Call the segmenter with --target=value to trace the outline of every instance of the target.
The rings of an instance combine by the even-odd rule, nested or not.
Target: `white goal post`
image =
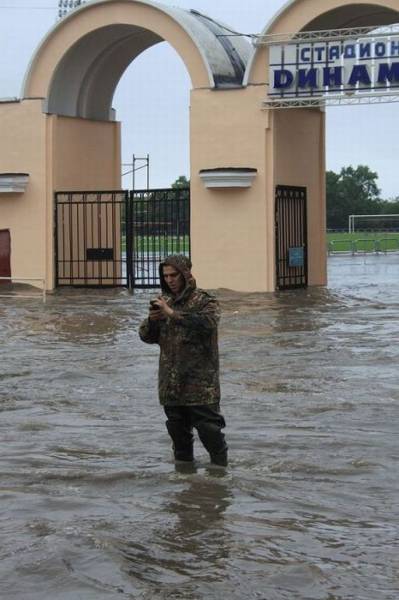
[[[399,214],[382,214],[374,215],[365,214],[361,215],[350,215],[349,220],[348,233],[355,233],[355,221],[360,219],[365,220],[375,220],[379,219],[386,220],[390,218],[396,218],[397,223],[399,228]]]

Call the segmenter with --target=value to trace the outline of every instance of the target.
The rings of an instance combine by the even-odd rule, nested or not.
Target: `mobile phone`
[[[150,303],[150,308],[155,309],[159,309],[159,308],[155,302],[155,300],[151,300]]]

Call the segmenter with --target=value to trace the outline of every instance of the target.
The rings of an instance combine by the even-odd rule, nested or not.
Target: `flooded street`
[[[313,289],[266,294],[240,294],[224,290],[217,292],[224,312],[220,330],[222,392],[231,462],[227,472],[209,467],[209,459],[200,443],[196,443],[196,467],[174,467],[163,411],[157,403],[157,348],[141,343],[136,332],[153,292],[138,292],[132,297],[124,290],[63,290],[49,297],[45,306],[40,300],[0,299],[0,425],[1,495],[0,598],[6,600],[93,600],[127,598],[146,600],[217,600],[396,600],[399,595],[399,410],[399,255],[329,257],[329,289]]]

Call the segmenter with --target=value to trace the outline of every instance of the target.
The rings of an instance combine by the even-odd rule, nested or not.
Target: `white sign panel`
[[[269,99],[309,98],[341,94],[388,92],[399,89],[399,35],[386,36],[340,41],[325,41],[279,44],[270,46],[270,64]]]

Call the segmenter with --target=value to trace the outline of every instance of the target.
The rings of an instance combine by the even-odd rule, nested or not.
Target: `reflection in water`
[[[150,540],[127,540],[122,544],[117,545],[125,563],[124,569],[135,586],[145,583],[149,584],[168,585],[169,593],[176,594],[180,585],[185,584],[185,598],[194,598],[195,586],[190,586],[194,581],[203,579],[208,582],[223,582],[226,576],[225,566],[230,554],[231,536],[225,527],[224,516],[232,500],[231,479],[227,475],[211,473],[207,475],[195,474],[195,468],[190,476],[187,466],[175,467],[184,477],[178,480],[179,490],[172,493],[166,504],[162,506],[156,520],[163,524],[154,526]]]
[[[184,553],[193,554],[201,560],[215,564],[220,559],[226,559],[229,555],[229,536],[224,527],[223,518],[232,498],[230,487],[231,483],[223,473],[218,477],[212,476],[192,479],[188,487],[177,493],[166,506],[166,513],[177,516],[177,522],[169,534],[178,548]]]
[[[170,464],[170,445],[157,399],[157,348],[142,345],[137,334],[138,323],[147,312],[149,292],[63,290],[48,298],[46,306],[33,300],[3,299],[0,309],[0,517],[2,540],[0,551],[0,598],[6,600],[108,600],[121,597],[143,600],[337,600],[396,600],[399,596],[397,565],[399,531],[397,459],[399,331],[399,256],[333,258],[330,264],[330,289],[313,289],[271,294],[242,294],[219,290],[223,313],[220,332],[223,403],[231,464],[226,473],[207,468],[208,456],[194,468]]]

